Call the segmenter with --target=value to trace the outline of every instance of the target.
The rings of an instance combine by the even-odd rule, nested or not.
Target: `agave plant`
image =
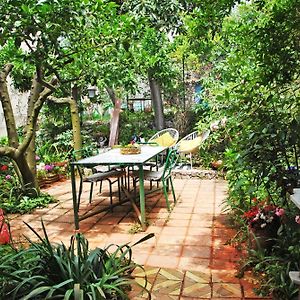
[[[47,235],[43,222],[42,223],[44,238],[39,235],[29,224],[25,223],[35,234],[40,241],[34,242],[27,238],[30,244],[30,248],[17,250],[12,248],[1,256],[0,261],[0,299],[62,299],[66,300],[70,299],[81,300],[89,299],[93,300],[100,299],[108,299],[112,300],[129,299],[126,292],[130,289],[132,284],[137,284],[133,279],[132,273],[135,268],[144,268],[132,261],[132,247],[154,236],[149,234],[131,246],[125,244],[120,246],[114,245],[110,245],[104,249],[97,248],[93,250],[89,250],[89,245],[84,235],[77,233],[71,237],[70,246],[66,247],[63,243],[59,244],[51,244]],[[147,280],[145,280],[145,284],[142,288],[146,291]],[[114,251],[110,252],[112,246],[116,247]]]

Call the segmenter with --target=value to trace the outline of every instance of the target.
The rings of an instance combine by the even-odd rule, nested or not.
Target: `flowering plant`
[[[49,174],[64,174],[66,171],[66,167],[65,165],[61,167],[62,166],[58,166],[52,163],[46,164],[42,162],[40,162],[37,166],[37,173],[38,177],[44,177],[48,175]]]
[[[284,209],[271,204],[267,204],[269,205],[257,205],[252,207],[249,211],[245,212],[243,216],[247,221],[250,227],[256,229],[263,229],[268,227],[279,228],[281,222],[281,218],[285,213]]]

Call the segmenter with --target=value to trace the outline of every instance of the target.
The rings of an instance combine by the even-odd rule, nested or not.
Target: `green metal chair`
[[[171,186],[174,203],[176,203],[176,199],[173,182],[172,179],[172,171],[176,164],[178,157],[178,155],[177,150],[173,149],[169,149],[166,160],[163,166],[157,170],[154,171],[150,170],[144,170],[144,180],[150,181],[151,182],[155,181],[159,183],[160,182],[162,182],[163,187],[162,187],[166,201],[168,211],[170,211],[170,204],[168,196],[169,187]],[[138,180],[139,176],[139,172],[135,170],[130,173],[131,178],[132,176],[133,178],[134,190],[136,194],[136,184]]]
[[[97,167],[92,168],[92,174],[86,174],[86,169],[78,165],[76,165],[80,179],[79,189],[78,196],[78,202],[80,203],[81,196],[83,188],[83,183],[86,182],[90,183],[89,204],[92,200],[93,190],[94,184],[100,182],[100,187],[99,191],[101,194],[102,183],[105,179],[109,184],[109,189],[110,203],[112,206],[112,185],[117,182],[118,186],[118,191],[119,199],[121,199],[121,187],[120,189],[121,184],[120,180],[126,175],[126,171],[123,169],[113,169],[103,170]],[[84,148],[85,149],[78,150],[73,152],[73,159],[76,159],[91,156],[94,154],[90,149]]]

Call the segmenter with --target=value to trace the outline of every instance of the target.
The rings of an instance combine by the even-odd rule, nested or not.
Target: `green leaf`
[[[22,298],[22,300],[35,299],[34,297],[38,296],[51,289],[51,287],[49,286],[44,286],[40,287],[36,289],[35,289],[29,293],[29,294]]]

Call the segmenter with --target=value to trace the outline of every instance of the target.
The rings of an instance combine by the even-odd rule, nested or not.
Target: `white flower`
[[[227,121],[227,117],[225,117],[221,119],[221,127],[223,127],[223,129],[226,125]]]
[[[266,225],[268,224],[265,223],[261,224],[260,228],[261,227],[262,228],[266,227]]]
[[[46,163],[39,163],[36,168],[38,170],[44,170],[45,164]]]
[[[219,125],[220,121],[219,120],[212,122],[210,125],[210,129],[211,131],[215,131],[219,129]]]

